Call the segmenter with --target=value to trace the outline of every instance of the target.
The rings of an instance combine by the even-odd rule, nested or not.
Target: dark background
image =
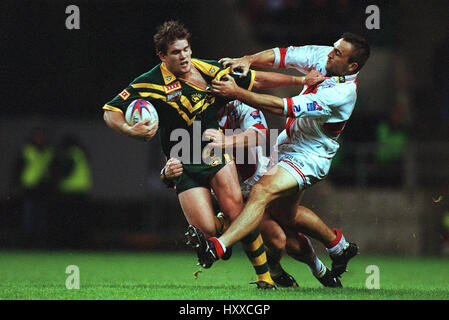
[[[350,31],[364,35],[372,46],[372,55],[360,76],[357,107],[343,135],[339,164],[336,160],[325,188],[333,188],[336,199],[341,199],[340,191],[371,193],[392,194],[391,199],[408,198],[411,207],[421,208],[417,215],[426,221],[422,212],[435,212],[430,223],[418,223],[422,234],[437,234],[423,242],[438,246],[445,241],[445,230],[439,221],[447,213],[449,116],[448,93],[448,15],[447,1],[352,1],[348,0],[290,1],[249,0],[243,1],[102,1],[19,1],[5,0],[0,3],[1,86],[2,108],[1,125],[2,169],[0,190],[2,243],[6,246],[22,246],[21,241],[15,236],[20,224],[20,194],[10,181],[15,159],[31,128],[39,124],[47,130],[50,144],[56,145],[66,130],[79,135],[90,155],[95,185],[84,208],[88,218],[81,225],[90,225],[84,247],[141,247],[168,246],[180,248],[179,241],[185,223],[174,194],[160,186],[157,176],[163,161],[157,141],[143,145],[120,136],[105,126],[101,107],[135,78],[159,62],[151,40],[157,26],[168,19],[180,19],[191,32],[194,58],[217,59],[226,56],[235,57],[278,46],[313,44],[331,45],[343,32]],[[376,127],[399,104],[405,111],[408,152],[403,155],[398,166],[386,169],[374,160],[376,145]],[[80,10],[80,30],[68,30],[64,24],[68,16],[65,12],[67,5],[77,5]],[[367,6],[373,4],[380,8],[380,30],[368,30],[365,25]],[[441,252],[420,244],[412,253]],[[282,120],[268,116],[270,126],[282,129]],[[280,95],[294,95],[297,90],[271,92]],[[394,207],[405,211],[410,210],[398,200]],[[44,242],[46,246],[58,246],[58,240]],[[169,235],[178,240],[168,242],[161,234]],[[429,200],[441,195],[443,200],[437,203]],[[345,208],[345,203],[334,203],[335,207]],[[316,203],[316,199],[312,197],[305,202]],[[403,247],[396,251],[410,253]],[[359,209],[369,205],[361,203]]]

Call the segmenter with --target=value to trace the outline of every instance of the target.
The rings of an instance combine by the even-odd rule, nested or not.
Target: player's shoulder
[[[357,94],[357,89],[356,85],[353,81],[349,82],[338,81],[339,77],[334,77],[324,82],[319,86],[320,90],[318,91],[320,96],[324,99],[330,104],[334,105],[338,105],[353,102],[356,100]]]
[[[161,68],[161,64],[159,64],[155,66],[155,67],[148,71],[140,75],[134,79],[131,83],[131,84],[142,83],[147,83],[160,84],[160,85],[164,84],[163,74],[162,73]]]
[[[221,64],[217,61],[219,60],[208,59],[194,58],[192,58],[192,62],[195,63],[195,62],[198,63],[203,64],[207,66],[213,66],[218,67],[222,69],[223,68]]]
[[[329,53],[333,48],[332,46],[318,45],[309,45],[293,46],[293,45],[288,48],[289,49],[293,51],[305,51],[313,53]]]
[[[223,69],[223,66],[216,60],[201,59],[197,58],[192,58],[192,64],[204,74],[211,77],[215,77],[217,73]]]

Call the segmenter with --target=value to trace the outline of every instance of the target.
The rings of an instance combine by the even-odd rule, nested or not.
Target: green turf
[[[219,299],[250,300],[254,299],[269,300],[325,299],[329,300],[354,299],[384,299],[388,300],[411,299],[449,299],[449,258],[417,258],[366,256],[360,255],[353,259],[349,265],[349,271],[342,276],[343,289],[333,289],[323,288],[311,275],[306,266],[287,257],[282,260],[284,266],[299,282],[301,288],[270,291],[257,290],[247,283],[255,280],[255,276],[244,254],[236,252],[230,261],[219,261],[210,269],[202,271],[196,280],[193,275],[200,268],[196,266],[194,252],[181,253],[177,252],[164,253],[158,252],[137,253],[113,252],[47,252],[3,251],[0,255],[0,299],[103,299],[194,300]],[[380,289],[366,289],[366,280],[369,275],[365,272],[368,265],[377,265],[380,272]],[[66,279],[71,275],[65,273],[68,265],[77,265],[80,272],[80,289],[66,289]],[[330,262],[327,256],[322,259],[329,266]]]

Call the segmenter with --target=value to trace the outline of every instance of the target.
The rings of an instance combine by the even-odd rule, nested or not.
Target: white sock
[[[223,250],[223,255],[226,251],[226,247],[225,246],[219,238],[216,238],[221,246]]]
[[[315,277],[319,278],[323,277],[326,272],[326,267],[319,258],[315,256],[314,259],[313,263],[308,263],[308,267],[311,272]]]
[[[341,238],[337,244],[330,248],[326,248],[326,250],[329,254],[334,256],[342,254],[344,249],[346,249],[349,245],[349,244],[345,239],[343,235],[341,233]]]

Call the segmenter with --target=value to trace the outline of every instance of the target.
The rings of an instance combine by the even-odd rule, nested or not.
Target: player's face
[[[192,53],[190,45],[187,39],[178,39],[168,45],[167,54],[160,53],[159,56],[161,60],[165,63],[167,67],[174,75],[179,76],[190,72],[191,68],[191,57]]]
[[[343,40],[344,39],[340,39],[334,43],[334,48],[328,55],[328,59],[326,67],[327,76],[342,76],[352,74],[357,67],[357,63],[353,62],[348,64],[348,60],[351,54],[352,50],[352,44]]]

